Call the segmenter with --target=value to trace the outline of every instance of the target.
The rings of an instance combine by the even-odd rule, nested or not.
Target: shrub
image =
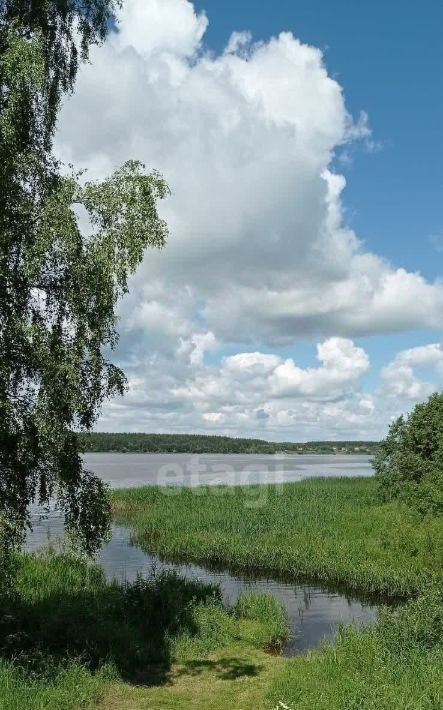
[[[443,393],[435,393],[424,403],[417,405],[409,416],[398,418],[391,426],[387,437],[381,444],[374,457],[374,466],[381,494],[384,500],[401,499],[411,504],[422,513],[443,514]]]

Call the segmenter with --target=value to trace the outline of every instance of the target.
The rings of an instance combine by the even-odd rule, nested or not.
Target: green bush
[[[384,500],[401,499],[411,504],[422,513],[443,514],[443,394],[435,393],[424,403],[417,405],[409,416],[397,419],[391,426],[387,437],[380,445],[374,457],[374,466],[381,494]]]

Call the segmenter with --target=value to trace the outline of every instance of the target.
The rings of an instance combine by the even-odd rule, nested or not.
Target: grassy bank
[[[113,507],[115,518],[131,527],[136,540],[148,549],[162,554],[250,570],[297,576],[304,574],[325,582],[340,583],[366,591],[417,597],[396,610],[386,610],[378,624],[370,629],[343,628],[337,642],[298,658],[269,660],[260,700],[230,703],[224,707],[307,710],[437,710],[443,707],[443,519],[436,517],[421,517],[400,504],[380,504],[375,494],[375,482],[370,479],[312,480],[280,487],[251,487],[247,489],[206,489],[165,494],[162,490],[151,488],[113,492]],[[177,704],[157,695],[140,693],[122,708],[223,708],[204,691],[206,681],[204,677],[202,705],[196,700]]]
[[[442,539],[443,522],[437,518],[420,518],[400,505],[381,505],[375,500],[373,480],[317,480],[276,488],[186,491],[169,496],[154,488],[113,493],[114,514],[131,527],[148,548],[251,569],[277,569],[283,574],[307,573],[328,581],[338,580],[367,590],[417,595],[402,607],[384,612],[378,624],[368,629],[343,628],[337,642],[290,660],[271,653],[287,630],[283,610],[267,595],[242,595],[233,609],[224,608],[217,587],[184,580],[171,573],[125,586],[106,582],[100,569],[68,554],[20,555],[15,594],[0,600],[0,710],[79,710],[84,707],[111,710],[283,710],[439,710],[443,705],[443,630]]]
[[[276,707],[279,702],[297,710],[420,710],[438,710],[443,707],[443,595],[435,589],[426,593],[403,608],[385,613],[377,626],[362,631],[351,627],[343,630],[337,642],[321,651],[314,652],[306,656],[289,660],[273,680],[269,694],[269,707]]]
[[[17,588],[14,594],[0,601],[0,710],[39,710],[54,708],[65,710],[96,706],[120,695],[126,696],[130,687],[151,688],[167,695],[166,689],[178,672],[198,685],[198,676],[204,671],[238,685],[251,679],[257,671],[256,659],[265,655],[262,647],[278,645],[287,628],[284,613],[273,599],[260,595],[241,596],[234,609],[223,608],[218,589],[212,586],[183,580],[171,574],[163,574],[150,581],[140,581],[128,586],[107,583],[99,569],[67,555],[46,554],[37,556],[24,555],[19,559]]]
[[[131,527],[136,541],[148,550],[172,557],[184,557],[198,562],[240,568],[254,572],[275,573],[296,577],[307,576],[329,584],[344,584],[349,588],[363,591],[405,596],[416,593],[432,579],[443,575],[443,518],[423,518],[400,504],[379,504],[375,494],[374,479],[355,479],[313,479],[299,483],[280,486],[253,486],[245,488],[210,488],[169,491],[150,487],[112,492],[113,515],[121,522]]]
[[[297,710],[441,710],[443,695],[443,600],[441,591],[430,589],[398,611],[387,611],[378,626],[366,630],[344,629],[337,643],[298,658],[287,659],[264,652],[264,648],[279,639],[286,629],[285,617],[273,600],[263,595],[243,595],[234,609],[224,609],[215,588],[168,575],[126,587],[106,583],[99,570],[69,556],[23,556],[20,563],[17,594],[1,604],[0,710],[79,710],[84,707],[105,710],[271,710],[285,706]]]
[[[212,662],[198,664],[196,675],[190,675],[180,666],[175,667],[169,688],[134,688],[127,690],[114,686],[110,691],[103,705],[103,710],[221,710],[229,708],[245,710],[362,710],[441,710],[443,698],[443,647],[441,642],[443,631],[443,599],[432,591],[397,612],[388,612],[376,627],[362,631],[351,628],[343,630],[337,643],[298,658],[286,659],[267,656],[260,651],[248,651],[242,662],[243,669],[235,680],[224,669],[229,661],[224,655],[212,656]]]

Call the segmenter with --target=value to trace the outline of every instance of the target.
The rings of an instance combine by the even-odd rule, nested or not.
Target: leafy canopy
[[[56,496],[65,512],[67,528],[76,533],[86,551],[94,551],[108,530],[109,510],[104,483],[83,469],[74,431],[92,428],[104,399],[125,390],[125,374],[105,357],[117,342],[116,307],[118,299],[127,291],[128,278],[143,258],[145,247],[163,247],[168,229],[157,213],[157,201],[168,195],[167,185],[158,173],[146,174],[140,162],[130,161],[103,182],[81,182],[78,174],[64,175],[51,150],[61,97],[72,90],[80,61],[87,59],[89,45],[101,42],[110,28],[115,3],[109,0],[0,0],[0,515],[0,522],[11,541],[21,541],[28,520],[30,503],[46,504]],[[79,228],[79,210],[87,216],[91,227],[87,235]]]
[[[374,459],[374,466],[380,490],[385,500],[402,499],[412,504],[422,512],[443,513],[443,393],[435,393],[424,403],[418,404],[409,416],[399,418],[391,425],[388,436],[380,445]]]

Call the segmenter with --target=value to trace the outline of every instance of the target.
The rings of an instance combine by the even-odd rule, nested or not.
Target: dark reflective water
[[[180,454],[140,454],[90,453],[83,456],[86,467],[110,483],[113,488],[154,485],[196,486],[201,485],[241,485],[292,482],[296,482],[309,477],[372,476],[371,456],[363,455],[282,455],[206,454],[202,455]]]
[[[336,636],[339,624],[344,622],[365,625],[376,622],[379,606],[360,601],[342,592],[328,590],[313,584],[288,583],[273,579],[252,579],[245,576],[208,570],[192,564],[176,564],[161,561],[156,555],[147,554],[140,548],[131,544],[129,529],[114,525],[111,541],[104,546],[97,560],[102,566],[108,579],[116,579],[120,581],[133,581],[139,574],[149,576],[164,570],[174,570],[184,577],[220,584],[225,603],[234,604],[241,590],[270,593],[283,604],[288,614],[291,632],[291,636],[283,651],[285,655],[294,655],[318,646],[324,639],[331,640]],[[52,513],[45,519],[34,516],[32,533],[28,535],[27,549],[34,550],[50,542],[55,542],[63,532],[63,522],[58,514]]]

